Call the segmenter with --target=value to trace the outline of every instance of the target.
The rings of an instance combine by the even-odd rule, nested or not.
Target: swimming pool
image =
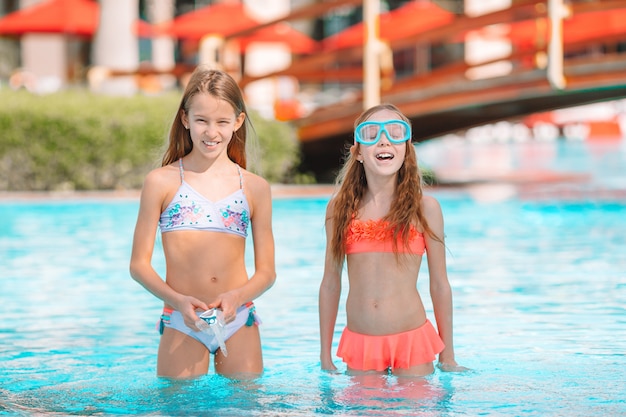
[[[436,373],[425,379],[407,381],[391,377],[357,378],[320,372],[318,354],[317,292],[322,273],[324,244],[323,215],[328,196],[275,200],[274,211],[278,279],[274,287],[255,303],[261,316],[265,375],[252,382],[236,383],[212,374],[192,381],[167,381],[154,377],[158,337],[154,327],[162,305],[129,277],[128,262],[137,206],[136,200],[0,201],[0,246],[2,319],[0,323],[0,415],[135,415],[300,416],[325,415],[360,416],[626,416],[626,220],[626,202],[609,197],[597,200],[562,198],[549,187],[536,186],[534,193],[527,188],[487,201],[473,190],[431,190],[440,199],[446,220],[449,274],[454,291],[456,352],[459,363],[473,369],[465,374]],[[432,320],[425,267],[418,285]],[[334,348],[346,319],[340,308]],[[164,270],[162,255],[155,250],[156,269]]]

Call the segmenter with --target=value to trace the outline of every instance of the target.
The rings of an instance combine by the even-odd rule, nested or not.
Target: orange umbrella
[[[30,7],[13,12],[0,19],[0,35],[21,35],[32,33],[66,34],[90,37],[94,35],[99,24],[100,9],[98,2],[91,0],[48,0]],[[134,29],[136,34],[141,37],[151,37],[153,32],[152,26],[145,20],[137,19]]]
[[[157,28],[156,32],[165,35],[187,40],[199,40],[208,35],[216,35],[224,37],[261,25],[260,22],[248,15],[243,4],[239,3],[219,3],[212,5],[206,6],[197,10],[183,14]],[[295,53],[309,53],[317,50],[317,42],[285,23],[279,23],[260,29],[249,35],[237,36],[240,42],[240,48],[244,51],[252,42],[280,42],[285,44]]]
[[[149,38],[155,35],[155,30],[153,26],[148,22],[142,19],[138,19],[135,23],[133,29],[135,34],[141,38]]]
[[[319,48],[318,42],[301,32],[293,28],[288,24],[281,22],[258,30],[250,35],[238,38],[242,50],[245,50],[252,42],[264,42],[283,43],[288,46],[293,53],[302,54],[308,54],[317,51]]]
[[[455,15],[430,2],[418,1],[413,1],[403,6],[386,13],[380,14],[379,19],[379,28],[380,38],[388,42],[422,33],[449,23],[455,18]],[[361,22],[323,40],[324,47],[328,50],[334,50],[363,45],[364,41],[364,24]]]
[[[199,40],[208,35],[214,35],[225,36],[259,25],[260,23],[246,14],[243,4],[239,3],[219,3],[212,5],[206,6],[197,10],[180,15],[171,21],[163,24],[157,29],[157,33],[183,39],[194,40]]]
[[[92,36],[98,26],[99,12],[99,6],[97,2],[90,0],[48,0],[30,7],[13,12],[0,19],[0,34],[7,35],[22,35],[28,33],[63,33],[82,36]]]
[[[626,35],[626,26],[624,22],[626,19],[626,8],[617,9],[579,14],[575,15],[570,19],[564,19],[564,43],[573,43],[590,39],[595,39],[615,35]]]
[[[563,21],[563,40],[566,45],[589,40],[600,39],[612,36],[619,36],[623,35],[626,40],[626,25],[623,23],[626,19],[626,8],[619,8],[619,9],[582,13],[577,14]],[[547,45],[549,38],[549,23],[548,19],[540,19],[538,20],[527,20],[511,24],[510,27],[509,37],[512,43],[519,49],[526,49],[533,48],[538,45],[543,46]]]

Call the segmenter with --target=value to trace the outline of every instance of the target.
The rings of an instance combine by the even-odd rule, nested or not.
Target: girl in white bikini
[[[213,353],[215,372],[235,377],[257,377],[263,370],[259,322],[252,302],[272,286],[275,278],[274,242],[271,222],[272,210],[270,186],[266,180],[246,170],[246,124],[250,122],[241,92],[235,81],[224,72],[199,67],[193,74],[186,88],[170,131],[169,144],[160,167],[150,172],[144,182],[134,237],[130,268],[131,276],[165,304],[158,326],[162,334],[158,353],[157,374],[164,377],[185,378],[206,374]],[[199,314],[217,308],[225,324],[220,334],[226,340],[224,348],[220,348],[220,338],[200,330]],[[165,280],[158,275],[151,262],[157,228],[161,231],[166,264]],[[255,270],[252,276],[248,276],[244,259],[246,238],[250,227],[253,234]]]

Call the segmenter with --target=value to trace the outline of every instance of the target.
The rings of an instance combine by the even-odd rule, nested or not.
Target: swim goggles
[[[209,325],[213,325],[218,323],[218,319],[217,310],[215,309],[211,309],[199,314],[199,318],[205,322]]]
[[[400,144],[405,142],[411,138],[411,129],[408,123],[402,120],[389,120],[384,122],[368,121],[358,124],[355,130],[355,138],[356,142],[366,145],[373,145],[379,142],[382,132],[385,132],[387,139],[393,144]]]
[[[198,315],[199,319],[195,323],[196,327],[202,332],[214,336],[220,348],[221,352],[225,357],[228,356],[228,352],[225,343],[226,336],[224,326],[225,328],[222,311],[215,309],[210,309]]]

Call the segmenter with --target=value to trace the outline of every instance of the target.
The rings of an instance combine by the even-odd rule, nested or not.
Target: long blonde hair
[[[245,115],[245,121],[237,131],[235,131],[227,149],[229,158],[243,168],[246,168],[246,149],[247,125],[251,125],[241,90],[235,80],[225,72],[200,66],[195,69],[185,89],[177,112],[170,129],[168,146],[162,160],[162,166],[168,165],[190,153],[193,147],[189,131],[184,126],[181,119],[183,114],[188,114],[191,101],[196,94],[207,93],[230,104],[234,110],[237,117],[242,111]]]
[[[400,236],[403,246],[408,247],[410,229],[412,225],[420,226],[428,234],[439,240],[429,227],[425,217],[421,210],[422,190],[423,182],[418,167],[416,154],[412,141],[408,140],[406,144],[406,156],[403,164],[397,173],[394,196],[389,213],[383,218],[390,223],[390,228],[393,232],[393,251],[398,254],[397,240]],[[345,253],[345,246],[347,230],[350,222],[357,213],[367,189],[367,181],[363,165],[357,161],[359,143],[355,143],[346,154],[344,164],[339,172],[336,183],[339,189],[333,199],[331,214],[333,223],[333,231],[331,245],[331,253],[334,260],[339,264],[344,261]],[[354,127],[366,120],[374,114],[383,110],[388,110],[397,114],[399,118],[410,124],[410,120],[393,104],[385,103],[370,108],[365,111],[355,120]]]

